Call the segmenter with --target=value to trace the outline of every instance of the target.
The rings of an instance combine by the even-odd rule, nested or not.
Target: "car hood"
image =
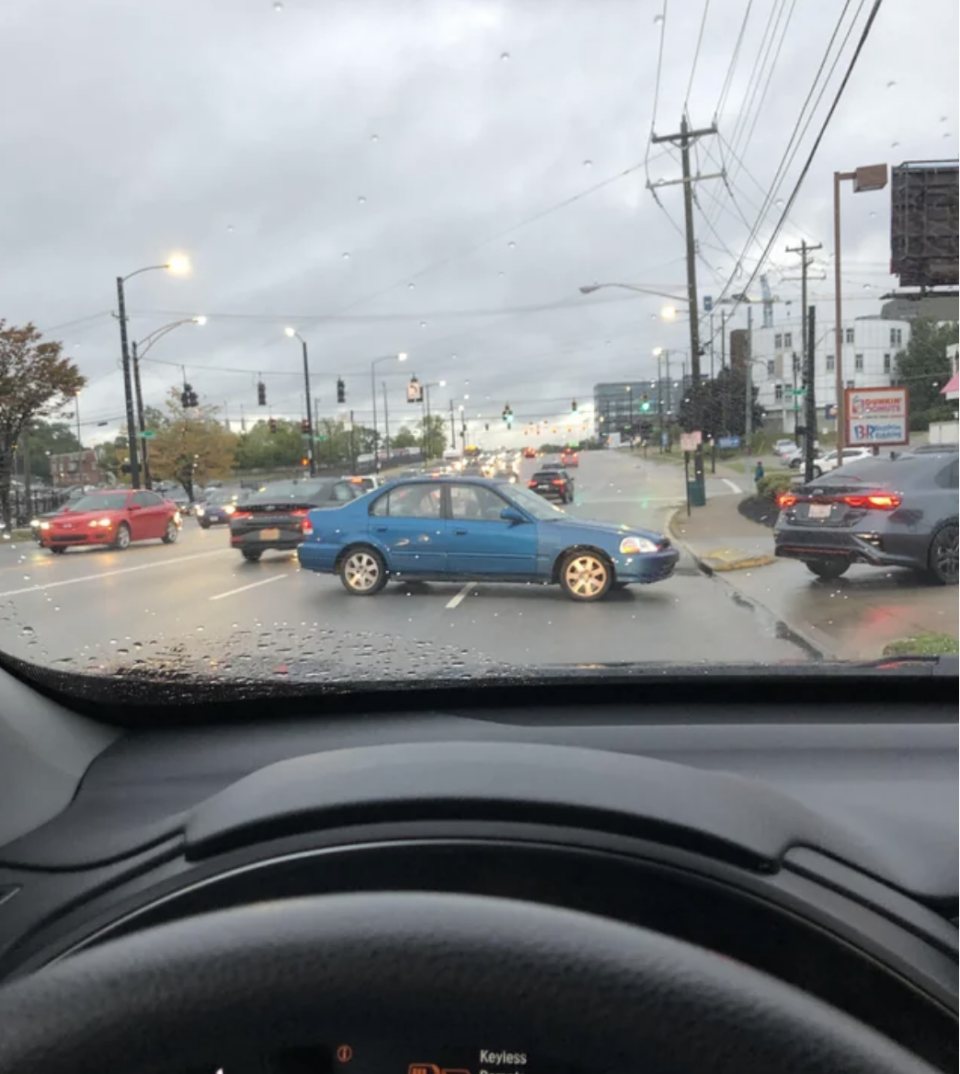
[[[124,517],[125,513],[124,509],[107,509],[99,511],[78,512],[70,511],[58,512],[50,518],[60,524],[67,523],[81,525],[85,524],[92,520],[96,520],[106,517],[113,519]]]
[[[575,519],[569,516],[565,518],[559,518],[557,523],[550,522],[545,524],[552,528],[556,526],[562,527],[563,535],[565,539],[573,538],[594,539],[602,535],[618,539],[628,536],[640,536],[655,542],[661,542],[664,538],[663,534],[640,527],[619,523]]]

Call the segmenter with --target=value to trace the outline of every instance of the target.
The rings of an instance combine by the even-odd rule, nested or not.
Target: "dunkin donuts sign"
[[[892,446],[908,444],[909,438],[907,389],[903,387],[879,388],[847,389],[845,393],[845,409],[848,446]]]

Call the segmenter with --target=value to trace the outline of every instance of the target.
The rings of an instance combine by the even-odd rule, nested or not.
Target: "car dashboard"
[[[179,920],[255,903],[280,909],[306,897],[388,892],[446,892],[558,907],[674,936],[785,982],[885,1035],[939,1070],[957,1069],[957,717],[951,682],[913,694],[896,683],[881,683],[884,700],[840,688],[816,702],[809,686],[770,705],[757,681],[721,691],[657,687],[467,690],[341,704],[303,699],[265,707],[247,697],[227,719],[199,704],[125,728],[0,670],[0,986],[108,942]],[[209,1074],[293,1074],[332,1071],[436,1074],[590,1071],[582,1056],[482,1024],[467,1038],[423,1040],[378,1033],[378,1012],[371,1011],[368,1032],[326,1026],[315,1039],[275,1052],[235,1051],[227,1039]],[[178,1064],[171,1044],[170,1074],[201,1074]]]

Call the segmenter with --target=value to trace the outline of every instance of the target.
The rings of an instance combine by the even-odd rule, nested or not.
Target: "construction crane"
[[[764,328],[768,328],[772,327],[774,322],[773,311],[773,304],[776,300],[771,291],[766,274],[761,274],[759,278],[763,300],[763,307],[762,324]]]

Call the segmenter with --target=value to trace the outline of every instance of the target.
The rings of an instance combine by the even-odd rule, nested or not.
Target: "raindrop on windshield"
[[[357,199],[358,204],[362,205],[366,203],[366,197],[362,195],[360,195]]]
[[[349,252],[344,252],[342,255],[342,259],[346,260],[350,259],[350,255],[351,256]]]
[[[516,247],[516,242],[512,240],[507,243],[509,249],[515,249]]]
[[[415,283],[410,281],[407,285],[407,289],[411,290],[415,289]]]
[[[375,143],[379,141],[379,136],[376,134],[371,134],[370,139],[371,142]]]
[[[508,62],[511,58],[509,52],[503,52],[500,56],[501,62]]]
[[[420,324],[420,328],[423,329],[427,327],[427,322],[425,321],[421,321]]]
[[[587,159],[583,161],[583,166],[586,168],[592,168],[593,164],[593,160]]]

